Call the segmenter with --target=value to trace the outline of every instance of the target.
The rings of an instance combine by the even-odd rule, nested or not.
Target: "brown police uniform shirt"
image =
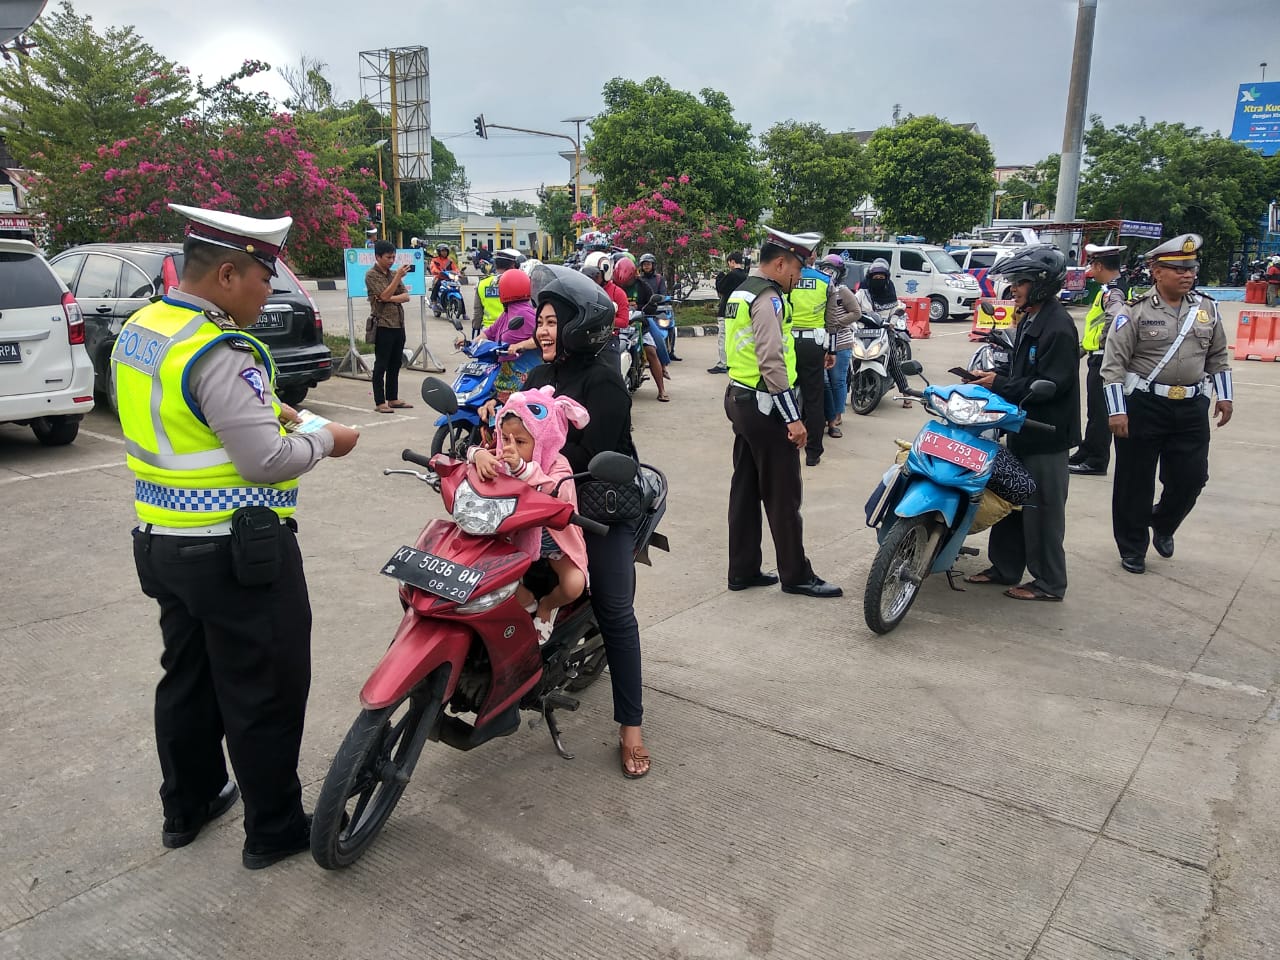
[[[365,281],[372,314],[377,318],[377,326],[385,328],[400,328],[404,326],[404,313],[403,304],[383,301],[377,298],[390,286],[392,274],[383,272],[374,266],[367,271]],[[398,281],[389,295],[394,295],[405,291],[402,281]]]
[[[1101,373],[1104,384],[1123,383],[1126,372],[1132,372],[1145,379],[1160,361],[1177,337],[1192,302],[1197,296],[1201,297],[1195,321],[1176,353],[1160,372],[1155,381],[1160,384],[1191,386],[1199,384],[1207,376],[1230,370],[1227,339],[1216,304],[1210,297],[1194,292],[1177,304],[1165,304],[1154,290],[1129,304],[1125,310],[1117,315],[1107,335]]]
[[[784,307],[781,289],[773,289],[760,294],[752,301],[749,312],[758,366],[767,391],[772,394],[779,394],[791,387],[785,360],[783,337]],[[769,280],[757,270],[752,270],[750,275]]]

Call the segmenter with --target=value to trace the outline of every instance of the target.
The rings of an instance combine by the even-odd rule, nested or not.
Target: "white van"
[[[950,318],[966,320],[971,317],[980,292],[976,279],[963,271],[949,253],[939,246],[919,243],[865,242],[842,242],[831,245],[826,252],[834,252],[848,260],[869,263],[877,259],[883,259],[890,264],[891,278],[899,296],[931,298],[930,322],[938,322]]]

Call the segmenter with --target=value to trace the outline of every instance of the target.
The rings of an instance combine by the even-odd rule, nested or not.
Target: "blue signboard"
[[[1118,236],[1132,236],[1155,239],[1160,239],[1162,235],[1162,223],[1122,220]]]
[[[1280,82],[1241,84],[1238,91],[1231,139],[1260,152],[1265,156],[1271,156],[1280,151]]]
[[[348,299],[362,299],[368,296],[365,284],[365,273],[374,266],[374,252],[372,247],[348,249],[344,250],[344,265]],[[427,270],[422,249],[398,249],[393,270],[404,262],[414,265],[414,272],[405,275],[404,282],[407,290],[413,296],[426,296],[427,286],[425,275]]]

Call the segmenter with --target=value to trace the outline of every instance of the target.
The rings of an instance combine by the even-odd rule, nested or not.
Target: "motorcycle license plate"
[[[988,458],[987,452],[974,447],[951,440],[939,433],[929,432],[920,440],[920,449],[925,453],[976,472],[982,469]]]
[[[483,572],[408,546],[403,546],[380,568],[383,574],[412,585],[442,598],[463,604],[468,601],[483,576]]]
[[[459,373],[465,376],[484,376],[488,374],[493,367],[493,364],[482,361],[471,361],[461,367]]]

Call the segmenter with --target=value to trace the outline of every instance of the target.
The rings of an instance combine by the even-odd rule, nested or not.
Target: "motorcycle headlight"
[[[873,341],[867,342],[859,340],[855,340],[854,347],[854,356],[859,359],[866,360],[871,360],[876,359],[883,355],[885,348],[885,342],[882,338]]]
[[[464,481],[458,488],[455,494],[453,512],[453,519],[464,532],[474,535],[491,535],[495,533],[502,522],[514,513],[517,502],[517,498],[493,498],[480,496],[468,482]]]
[[[943,415],[950,421],[958,425],[969,425],[997,421],[1003,418],[1004,414],[986,411],[987,400],[969,398],[957,392],[951,394],[947,401]]]
[[[511,597],[516,591],[520,581],[515,580],[505,585],[471,600],[464,604],[457,607],[456,612],[466,614],[482,613],[499,605]]]

